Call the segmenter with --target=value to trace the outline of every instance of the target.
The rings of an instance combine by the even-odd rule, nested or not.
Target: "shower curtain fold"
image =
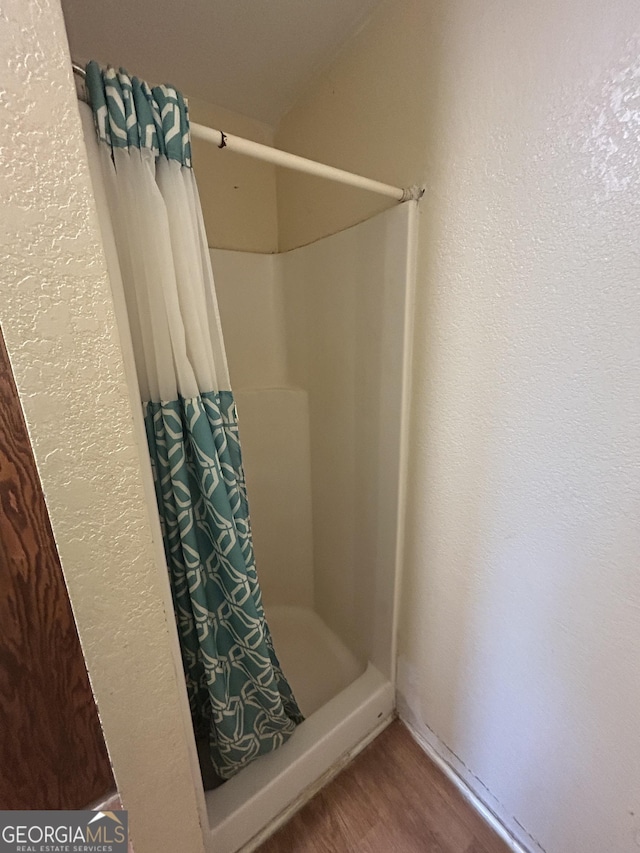
[[[189,700],[196,733],[208,735],[212,764],[220,778],[229,779],[251,760],[282,745],[303,718],[275,653],[262,606],[254,556],[235,405],[230,384],[202,216],[191,162],[187,107],[181,95],[169,86],[152,88],[123,72],[87,65],[87,82],[95,124],[95,136],[86,140],[91,169],[105,242],[114,244],[118,260],[110,259],[110,273],[121,276],[129,323]]]

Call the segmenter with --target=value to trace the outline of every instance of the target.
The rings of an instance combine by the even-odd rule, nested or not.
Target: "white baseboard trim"
[[[534,850],[526,847],[511,833],[500,819],[491,809],[464,780],[447,760],[439,754],[432,744],[417,730],[415,726],[401,715],[402,721],[416,742],[425,753],[442,772],[455,786],[464,798],[505,843],[513,853],[534,853]],[[538,846],[537,851],[544,853]]]

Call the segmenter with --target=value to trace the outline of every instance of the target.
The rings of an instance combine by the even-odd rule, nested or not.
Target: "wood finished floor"
[[[465,801],[453,785],[421,750],[402,723],[395,721],[327,786],[317,794],[285,825],[259,848],[258,853],[417,853],[509,853],[509,848]]]

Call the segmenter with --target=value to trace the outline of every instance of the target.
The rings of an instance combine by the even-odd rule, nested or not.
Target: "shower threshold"
[[[275,752],[259,758],[224,785],[205,793],[209,826],[207,853],[248,853],[311,796],[342,764],[344,760],[361,748],[387,724],[393,715],[395,700],[392,683],[369,661],[366,669],[311,609],[297,607],[274,607],[267,611],[276,650],[306,719],[296,730],[288,742]]]

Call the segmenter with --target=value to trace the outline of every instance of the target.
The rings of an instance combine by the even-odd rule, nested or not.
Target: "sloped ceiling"
[[[90,59],[123,68],[155,84],[169,81],[188,95],[214,103],[273,125],[294,103],[314,76],[330,62],[342,43],[352,36],[380,0],[188,0],[180,4],[166,0],[62,0],[72,57],[81,64]]]

